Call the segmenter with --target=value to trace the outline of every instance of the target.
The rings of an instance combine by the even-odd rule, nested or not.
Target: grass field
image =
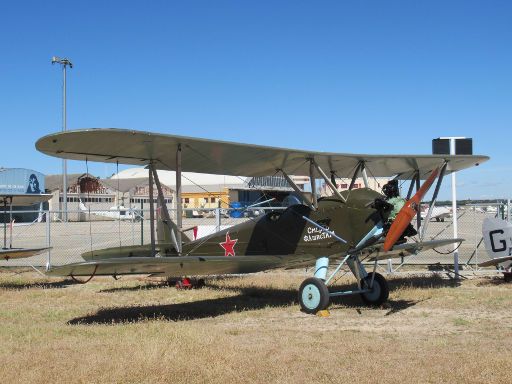
[[[313,383],[508,383],[512,382],[512,284],[506,284],[496,277],[465,280],[459,285],[437,276],[404,276],[392,278],[390,300],[385,306],[375,309],[363,307],[357,297],[337,299],[330,308],[330,317],[322,318],[300,313],[296,299],[296,290],[303,278],[300,273],[276,272],[209,281],[206,288],[181,292],[161,281],[132,278],[113,279],[97,278],[84,286],[57,279],[45,279],[33,272],[18,274],[4,270],[0,275],[0,383]]]

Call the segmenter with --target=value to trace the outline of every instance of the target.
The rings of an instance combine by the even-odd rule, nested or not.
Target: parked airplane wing
[[[50,248],[46,247],[44,248],[16,248],[0,249],[0,260],[16,259],[25,258],[31,257],[45,252]]]
[[[51,199],[52,195],[50,194],[0,194],[0,202],[3,206],[5,200],[7,205],[18,206],[27,206],[47,201]]]
[[[172,276],[215,275],[241,273],[250,273],[282,267],[287,269],[313,265],[316,255],[296,255],[274,256],[260,255],[262,256],[193,256],[171,257],[117,257],[83,262],[54,267],[46,273],[51,276],[76,276],[146,274]],[[451,244],[463,241],[463,239],[451,239],[447,240],[437,240],[420,243],[409,243],[396,245],[393,250],[386,252],[382,251],[382,244],[369,247],[362,251],[362,257],[369,256],[369,260],[395,258],[415,254],[421,251]]]
[[[213,140],[202,139],[155,133],[109,128],[111,129],[85,129],[52,134],[39,139],[36,144],[36,148],[45,154],[68,159],[131,164],[145,166],[152,160],[157,169],[176,170],[176,153],[179,147],[182,153],[182,171],[241,176],[260,176],[273,175],[279,168],[291,175],[309,175],[309,159],[314,158],[317,164],[325,170],[334,171],[339,175],[351,175],[355,167],[362,161],[373,176],[391,176],[399,174],[404,178],[409,177],[414,170],[419,170],[422,178],[441,165],[445,160],[449,161],[447,173],[477,165],[489,159],[485,156],[455,155],[376,155],[333,153],[288,149]]]

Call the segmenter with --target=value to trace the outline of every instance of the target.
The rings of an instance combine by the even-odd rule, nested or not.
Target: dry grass
[[[156,383],[174,382],[201,383],[261,382],[292,383],[314,382],[407,383],[511,383],[510,362],[512,351],[512,285],[490,278],[464,281],[461,286],[454,286],[450,281],[434,277],[395,278],[391,282],[392,289],[389,304],[379,309],[364,308],[357,297],[336,300],[327,319],[301,314],[296,303],[296,289],[304,276],[297,273],[275,272],[244,277],[210,281],[206,289],[187,291],[179,291],[163,283],[133,278],[113,279],[99,278],[86,285],[40,278],[34,273],[15,274],[3,271],[0,275],[0,379],[2,383]]]

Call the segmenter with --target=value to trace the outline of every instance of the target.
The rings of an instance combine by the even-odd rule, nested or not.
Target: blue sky
[[[38,137],[61,129],[61,70],[49,62],[53,55],[70,58],[76,66],[68,72],[68,128],[119,127],[293,148],[358,153],[431,153],[431,138],[451,135],[473,137],[475,153],[492,156],[491,162],[459,174],[459,198],[495,198],[512,196],[511,126],[512,115],[512,3],[508,1],[209,1],[97,1],[77,2],[3,1],[0,16],[0,106],[0,123],[4,138],[0,166],[32,168],[47,174],[60,172],[61,161],[38,153],[33,146]],[[99,177],[115,173],[115,165],[94,164],[90,170]],[[70,162],[69,172],[85,172],[84,163]],[[441,197],[449,197],[449,188],[444,188]]]

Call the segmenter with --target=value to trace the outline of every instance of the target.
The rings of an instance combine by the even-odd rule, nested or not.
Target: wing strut
[[[153,164],[154,163],[150,162],[150,171],[148,172],[149,176],[149,192],[150,214],[150,231],[151,251],[151,255],[153,258],[156,254],[155,239],[154,216],[154,203],[153,199],[154,195],[153,186],[153,174],[151,170],[153,168]]]
[[[316,163],[314,159],[311,159],[312,162],[316,169],[333,192],[339,199],[346,203],[346,199],[342,196],[335,186],[327,176],[320,166]]]
[[[419,178],[419,170],[416,170],[414,173],[412,178],[411,181],[407,195],[406,200],[409,200],[412,196],[413,189],[417,179]]]
[[[416,192],[417,194],[420,189],[420,176],[418,172],[418,175],[415,180],[416,188]],[[418,233],[420,231],[421,223],[421,215],[419,214],[418,213],[416,217],[417,223],[417,229]]]
[[[167,226],[169,230],[172,242],[173,242],[177,252],[180,253],[181,249],[178,244],[176,236],[176,231],[174,229],[166,204],[158,174],[154,166],[150,166],[150,170],[153,174],[154,180],[157,187],[158,197],[159,202],[164,218],[164,222]]]
[[[309,173],[311,189],[312,197],[312,203],[315,210],[317,209],[318,205],[317,205],[316,184],[315,174],[314,159],[310,157],[309,161],[310,161]]]
[[[424,224],[422,229],[420,237],[420,241],[422,241],[426,233],[431,216],[437,200],[438,195],[445,173],[448,163],[446,160],[440,171],[434,192],[431,200],[427,214],[424,220]],[[456,212],[452,213],[456,215]],[[419,213],[418,216],[422,216]]]
[[[312,203],[310,198],[306,195],[304,193],[295,183],[286,172],[282,169],[277,168],[276,171],[281,172],[283,176],[296,193],[300,195],[303,201],[307,203],[307,204],[310,208],[315,209],[315,208]]]
[[[181,180],[182,172],[182,149],[181,144],[178,144],[176,155],[176,174],[175,172],[176,180],[176,210],[177,215],[176,219],[177,229],[177,243],[179,247],[177,250],[180,255],[182,251],[182,222],[183,218],[182,193],[182,178]]]
[[[349,187],[349,191],[352,190],[355,184],[355,182],[359,175],[364,169],[364,161],[360,161],[357,166],[354,173]],[[366,180],[365,184],[367,182]]]
[[[367,174],[364,162],[363,161],[363,165],[361,173],[363,178],[363,183],[364,181],[365,188],[369,188],[369,183]]]

